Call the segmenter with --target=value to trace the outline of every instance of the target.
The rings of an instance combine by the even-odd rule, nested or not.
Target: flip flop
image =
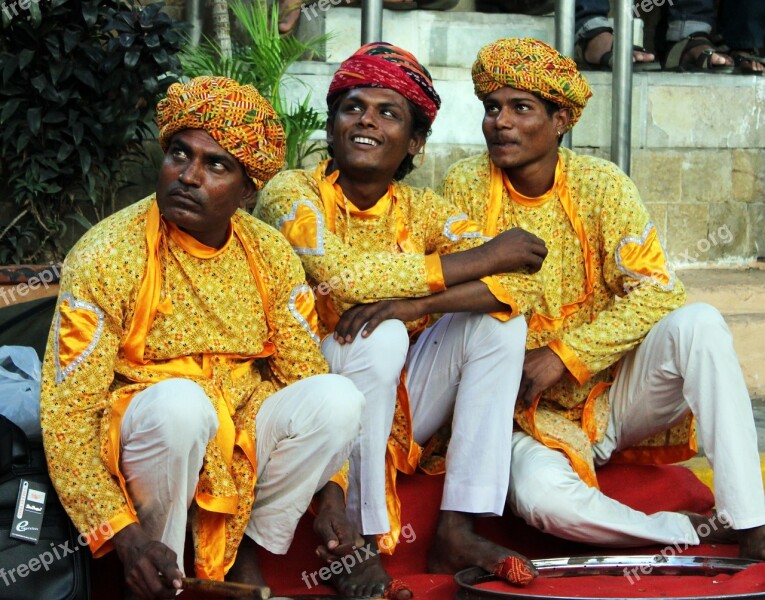
[[[594,28],[587,34],[588,38],[579,40],[575,46],[575,61],[581,70],[602,71],[613,71],[613,47],[602,55],[597,63],[588,62],[585,58],[585,49],[589,41],[601,33],[607,32],[614,33],[611,27]],[[642,72],[661,71],[661,64],[655,60],[653,61],[633,61],[633,72]],[[641,52],[648,52],[645,48],[634,44],[631,50]]]
[[[737,72],[735,65],[716,65],[711,63],[712,54],[724,54],[715,45],[706,33],[695,33],[675,43],[668,52],[664,65],[665,71],[720,73],[728,74]],[[683,60],[689,51],[700,46],[708,46],[696,59],[688,60]]]
[[[728,53],[734,59],[734,65],[740,73],[761,76],[764,71],[757,71],[743,65],[743,63],[757,63],[765,65],[765,57],[762,57],[751,51],[745,51],[733,50]]]

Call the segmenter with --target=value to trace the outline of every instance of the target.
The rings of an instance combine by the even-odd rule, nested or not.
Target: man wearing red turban
[[[361,431],[350,456],[347,516],[373,550],[391,553],[398,539],[407,539],[407,525],[401,523],[395,480],[396,472],[412,473],[418,466],[429,472],[446,472],[440,519],[428,566],[434,572],[451,572],[476,564],[522,584],[533,578],[533,568],[525,559],[473,533],[475,515],[502,513],[508,480],[512,412],[519,384],[526,327],[514,298],[505,292],[506,280],[529,275],[496,275],[519,270],[535,272],[547,253],[539,239],[517,229],[487,242],[479,228],[464,213],[428,189],[416,189],[399,181],[413,169],[413,159],[422,149],[440,103],[427,70],[409,52],[385,43],[367,44],[339,66],[329,88],[327,138],[331,159],[322,162],[313,172],[298,170],[280,173],[262,190],[255,214],[282,231],[302,259],[310,284],[316,290],[324,353],[333,372],[347,375],[367,398]],[[409,599],[412,593],[400,582],[392,582],[375,556],[334,581],[341,594]],[[319,519],[316,527],[326,538],[325,556],[336,559],[331,528]],[[432,451],[447,437],[452,430],[447,455]],[[431,314],[447,313],[426,329]]]

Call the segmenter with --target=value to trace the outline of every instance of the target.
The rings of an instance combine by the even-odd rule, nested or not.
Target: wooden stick
[[[182,589],[187,590],[196,590],[215,595],[225,596],[239,598],[251,598],[257,600],[268,600],[271,596],[270,587],[257,585],[232,582],[209,580],[194,578],[182,577]]]

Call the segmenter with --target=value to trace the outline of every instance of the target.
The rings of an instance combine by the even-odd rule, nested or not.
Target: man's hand
[[[130,590],[144,600],[171,599],[175,597],[177,590],[181,588],[183,573],[178,569],[176,553],[160,541],[151,540],[139,525],[134,523],[124,528],[111,539],[124,568],[125,580]]]
[[[425,314],[421,309],[416,299],[402,299],[400,300],[384,300],[370,304],[357,305],[346,311],[340,319],[335,329],[334,338],[339,344],[351,343],[360,332],[363,338],[369,336],[381,322],[391,319],[396,319],[404,322],[416,320]]]
[[[318,493],[319,506],[317,515],[314,521],[314,531],[321,539],[323,543],[316,550],[318,556],[327,562],[332,562],[339,557],[351,553],[354,549],[364,546],[364,539],[346,517],[343,491],[335,482],[328,482]]]
[[[531,406],[536,398],[542,393],[557,383],[567,371],[566,366],[556,354],[548,347],[544,346],[533,350],[527,351],[524,359],[523,372],[518,394],[518,398],[526,407]]]
[[[520,228],[513,228],[498,235],[487,242],[484,246],[491,254],[491,262],[495,265],[493,273],[506,273],[519,271],[533,273],[539,271],[547,254],[547,250],[544,241],[535,235]]]

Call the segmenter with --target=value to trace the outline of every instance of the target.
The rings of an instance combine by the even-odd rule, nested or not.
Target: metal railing
[[[629,0],[613,0],[615,4],[615,14],[613,62],[611,131],[611,160],[619,166],[625,173],[629,174],[631,157],[630,148],[631,136],[633,17]],[[573,57],[574,52],[575,20],[575,0],[556,0],[555,23],[555,45],[560,53]],[[362,0],[362,11],[361,44],[382,40],[383,6],[382,0]],[[569,131],[564,137],[563,144],[567,147],[571,148],[571,135]]]
[[[631,157],[630,151],[631,135],[632,81],[633,16],[631,12],[630,0],[614,0],[615,10],[612,89],[611,134],[611,160],[621,168],[625,173],[629,174]],[[555,24],[556,40],[556,48],[563,54],[573,57],[574,49],[575,21],[575,0],[556,0]],[[564,145],[571,147],[570,133],[564,137]]]

